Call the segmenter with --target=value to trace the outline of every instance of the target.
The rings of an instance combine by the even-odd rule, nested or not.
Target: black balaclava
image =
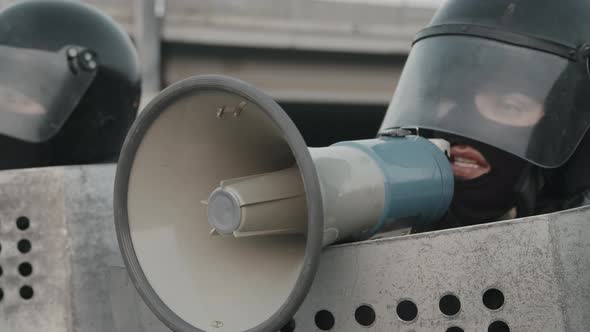
[[[509,211],[518,205],[523,193],[524,183],[527,179],[531,168],[529,163],[513,155],[488,145],[459,136],[437,132],[433,136],[449,141],[452,145],[466,145],[476,149],[483,155],[491,167],[490,172],[472,180],[455,180],[455,190],[453,199],[447,215],[440,226],[444,228],[484,223],[498,220]]]

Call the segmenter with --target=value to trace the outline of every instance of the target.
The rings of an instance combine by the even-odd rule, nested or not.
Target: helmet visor
[[[415,44],[408,59],[398,86],[383,123],[382,130],[394,127],[413,127],[430,129],[467,137],[509,152],[542,167],[558,167],[571,156],[590,124],[590,108],[582,91],[589,88],[586,73],[580,65],[555,55],[485,39],[465,36],[440,36],[421,40]]]
[[[0,45],[0,134],[29,142],[39,142],[46,141],[58,132],[90,85],[95,75],[95,69],[79,67],[77,62],[78,49],[68,57],[68,48],[57,52],[53,52]]]

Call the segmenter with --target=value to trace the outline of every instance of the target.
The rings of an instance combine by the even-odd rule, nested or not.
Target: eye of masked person
[[[539,122],[544,115],[544,109],[542,101],[536,99],[523,93],[517,92],[506,92],[490,90],[486,90],[479,93],[475,96],[474,100],[477,110],[486,118],[500,124],[516,127],[530,127]]]

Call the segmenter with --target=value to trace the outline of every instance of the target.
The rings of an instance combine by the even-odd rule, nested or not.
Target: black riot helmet
[[[397,89],[381,127],[382,131],[395,127],[409,127],[424,128],[463,137],[483,143],[518,157],[544,170],[565,168],[580,164],[587,154],[577,149],[589,144],[581,144],[590,126],[590,80],[588,70],[588,57],[590,53],[590,0],[496,0],[492,1],[448,0],[438,10],[428,26],[417,34]]]
[[[588,46],[590,42],[590,23],[582,13],[590,13],[590,2],[583,0],[519,0],[472,1],[468,0],[450,0],[442,5],[427,28],[418,33],[398,87],[382,127],[411,126],[422,127],[449,132],[477,140],[514,154],[536,165],[553,168],[563,165],[572,155],[590,125],[590,111],[587,107],[590,96],[588,70]],[[461,106],[476,103],[478,107],[487,102],[476,97],[481,93],[497,94],[516,94],[528,97],[526,100],[516,95],[507,105],[487,105],[474,114],[474,108]],[[530,114],[522,112],[519,104],[527,104]],[[552,128],[543,133],[537,133],[540,127]]]
[[[12,5],[0,11],[0,149],[2,156],[0,160],[0,169],[96,163],[116,161],[120,148],[128,130],[136,116],[140,95],[140,75],[137,55],[129,36],[112,19],[90,6],[77,1],[24,1]]]

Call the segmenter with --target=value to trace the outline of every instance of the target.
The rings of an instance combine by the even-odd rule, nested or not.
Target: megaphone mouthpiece
[[[213,191],[209,197],[207,207],[208,221],[218,235],[225,235],[231,234],[239,229],[241,216],[240,209],[240,202],[231,192],[221,188],[218,188]]]
[[[302,179],[297,167],[292,167],[279,171],[222,181],[220,186],[213,191],[208,200],[208,222],[219,234],[226,235],[232,234],[236,237],[288,234],[298,234],[303,235],[306,229],[304,221],[306,219],[305,196]]]

